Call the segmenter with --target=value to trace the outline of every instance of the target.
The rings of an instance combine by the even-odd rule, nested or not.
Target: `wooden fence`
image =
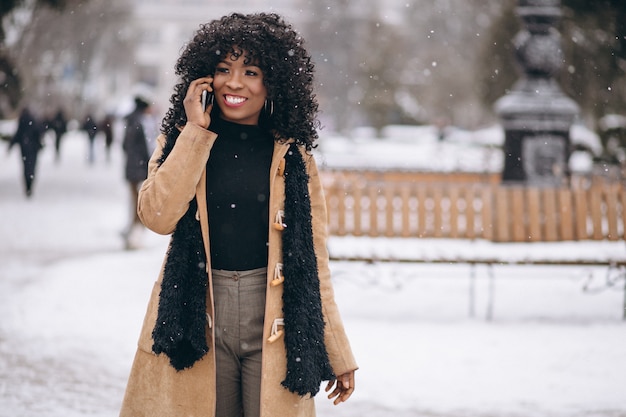
[[[497,176],[490,174],[456,174],[323,171],[322,175],[328,206],[330,234],[340,236],[365,236],[485,239],[497,242],[567,241],[574,240],[624,240],[626,220],[626,194],[623,184],[595,178],[575,178],[569,187],[555,188],[527,187],[501,184]]]

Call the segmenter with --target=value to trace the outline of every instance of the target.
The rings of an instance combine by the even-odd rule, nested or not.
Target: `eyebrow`
[[[244,60],[243,68],[244,67],[254,67],[260,69],[262,68],[258,65],[253,63],[250,63],[246,64]],[[227,60],[223,60],[218,63],[218,66],[220,63],[224,64],[228,66],[232,66],[234,62],[234,61]]]

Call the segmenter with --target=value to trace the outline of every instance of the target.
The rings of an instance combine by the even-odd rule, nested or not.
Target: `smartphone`
[[[213,100],[214,96],[213,93],[209,92],[205,89],[202,93],[201,100],[202,108],[205,112],[208,106],[213,104]]]

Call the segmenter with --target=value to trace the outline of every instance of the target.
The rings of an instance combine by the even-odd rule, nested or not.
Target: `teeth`
[[[241,97],[227,96],[225,98],[228,103],[235,104],[239,104],[245,101],[246,99]]]

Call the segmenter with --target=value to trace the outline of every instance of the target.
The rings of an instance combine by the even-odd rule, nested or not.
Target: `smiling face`
[[[267,95],[267,90],[263,82],[263,72],[259,67],[247,62],[245,53],[238,54],[230,52],[224,60],[217,65],[215,72],[213,83],[215,102],[219,107],[223,119],[235,123],[251,125],[258,125],[260,114],[264,106]]]

